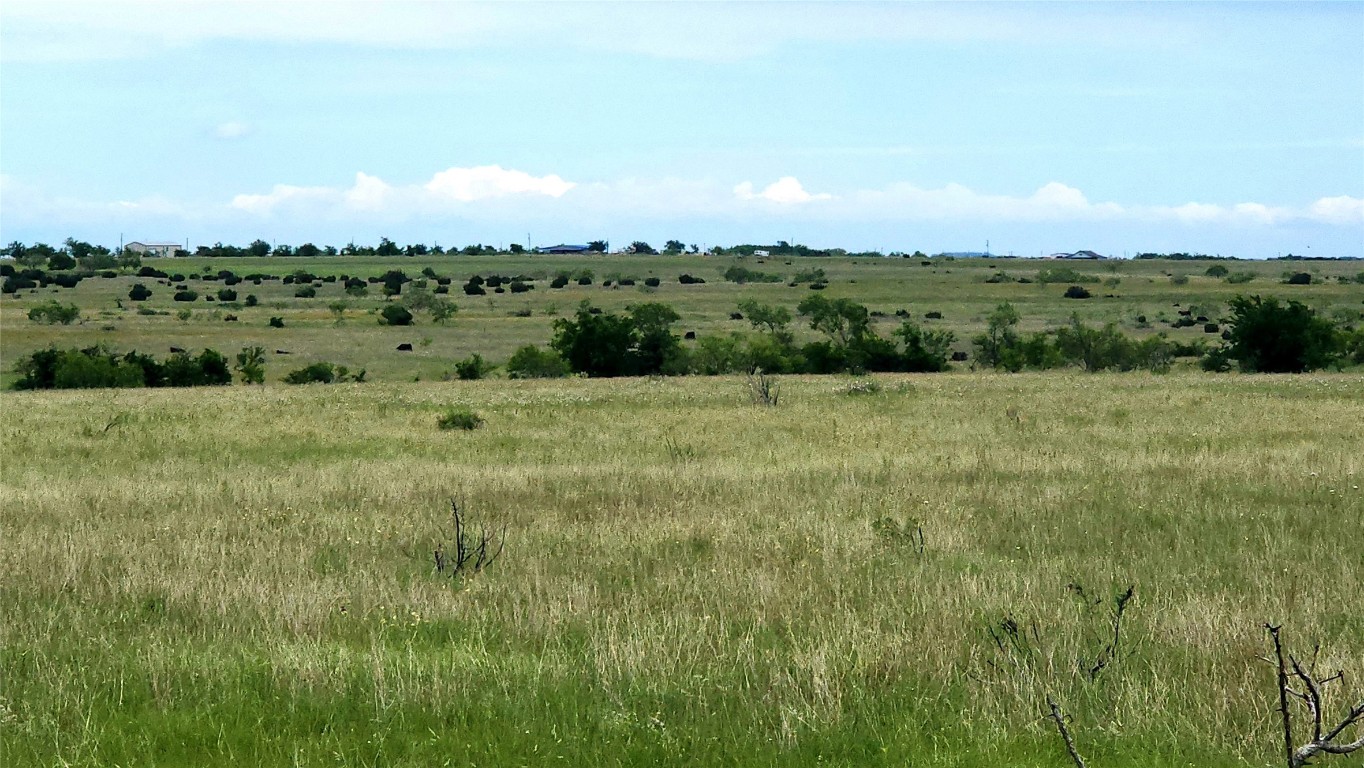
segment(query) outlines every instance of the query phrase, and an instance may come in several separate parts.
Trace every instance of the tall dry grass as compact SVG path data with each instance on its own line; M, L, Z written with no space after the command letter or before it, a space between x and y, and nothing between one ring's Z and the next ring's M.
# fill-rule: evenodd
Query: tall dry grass
M455 383L5 394L0 502L0 754L8 764L439 764L446 756L481 765L568 760L597 764L679 761L769 764L1064 765L1062 746L1041 715L1047 693L1064 703L1080 746L1096 765L1274 765L1276 701L1261 623L1278 622L1300 651L1321 643L1320 665L1364 674L1363 378L1351 377L964 375L878 377L879 391L833 378L784 378L777 408L755 407L743 379ZM472 524L507 525L507 553L490 571L458 583L434 573L431 550L448 539L449 498L460 498ZM1111 597L1133 584L1118 657L1090 677L1111 628ZM476 432L441 432L435 419L450 406L469 406L487 420ZM1000 648L990 635L1011 619L1026 642ZM923 528L923 551L876 523Z

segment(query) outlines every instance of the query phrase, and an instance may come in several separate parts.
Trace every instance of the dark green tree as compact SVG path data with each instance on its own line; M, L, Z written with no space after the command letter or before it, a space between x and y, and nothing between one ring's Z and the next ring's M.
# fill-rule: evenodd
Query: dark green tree
M680 339L671 331L672 325L681 318L671 307L661 303L646 303L633 306L628 310L636 332L635 342L632 350L635 370L638 374L645 375L664 373L683 373L673 367L681 356Z
M1022 366L1022 360L1016 355L1012 354L1020 344L1020 338L1016 329L1021 317L1011 303L1006 302L997 306L988 319L986 332L973 338L973 343L977 350L977 358L981 364L989 367L1019 370Z
M907 320L893 334L902 340L905 346L902 358L903 370L911 372L937 372L947 370L955 335L950 331L934 329L925 330L911 320Z
M1237 361L1242 371L1269 373L1298 373L1327 367L1337 360L1342 351L1340 334L1331 322L1318 316L1311 308L1292 300L1282 306L1276 298L1262 298L1258 295L1249 297L1237 296L1229 302L1232 316L1226 355Z
M559 318L554 324L554 336L550 345L568 364L572 370L593 377L611 377L633 375L636 371L633 349L637 338L636 324L631 318L607 313L594 313L588 302L583 302L572 319Z
M797 308L798 313L809 318L811 328L827 335L836 343L845 347L871 333L869 312L866 307L846 298L829 299L820 294L814 294L801 301Z

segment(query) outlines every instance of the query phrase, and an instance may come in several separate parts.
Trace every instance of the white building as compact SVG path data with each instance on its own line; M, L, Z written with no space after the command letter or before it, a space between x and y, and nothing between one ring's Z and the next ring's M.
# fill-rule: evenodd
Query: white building
M176 251L184 249L183 245L179 243L153 242L143 242L136 241L125 244L124 249L147 256L160 257L170 257L175 255Z

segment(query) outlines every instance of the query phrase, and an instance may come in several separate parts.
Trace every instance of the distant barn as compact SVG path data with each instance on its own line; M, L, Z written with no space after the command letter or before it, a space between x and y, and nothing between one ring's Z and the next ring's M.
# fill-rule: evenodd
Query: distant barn
M173 257L178 250L183 250L184 246L179 243L153 242L143 242L135 241L125 244L124 249L147 256L162 257Z
M537 253L546 254L577 254L590 252L590 247L586 245L574 245L560 244L552 246L535 248Z
M1081 250L1073 253L1055 253L1051 254L1050 258L1057 259L1068 259L1095 260L1104 259L1105 257L1093 251L1087 250Z

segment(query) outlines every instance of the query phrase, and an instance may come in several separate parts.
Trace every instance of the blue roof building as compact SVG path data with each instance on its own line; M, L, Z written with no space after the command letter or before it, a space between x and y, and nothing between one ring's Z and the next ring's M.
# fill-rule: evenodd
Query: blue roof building
M559 245L544 247L539 247L535 249L537 253L548 254L569 254L584 253L590 251L589 245L573 245L559 244Z

